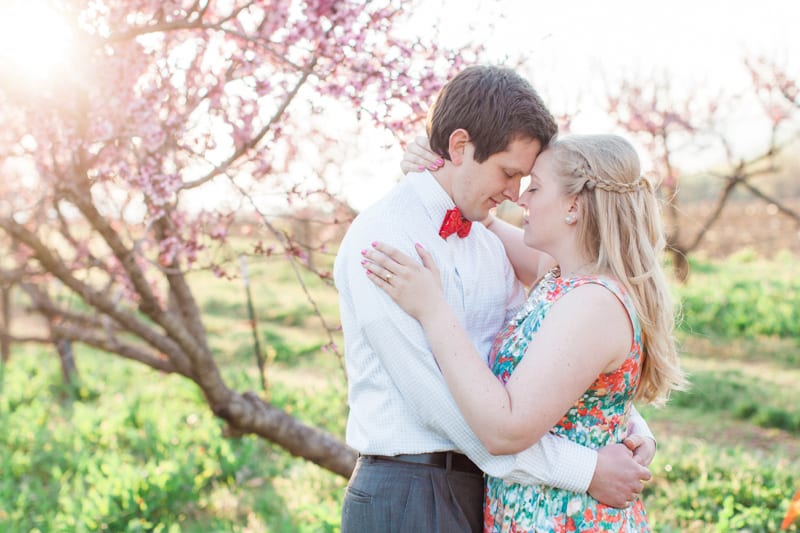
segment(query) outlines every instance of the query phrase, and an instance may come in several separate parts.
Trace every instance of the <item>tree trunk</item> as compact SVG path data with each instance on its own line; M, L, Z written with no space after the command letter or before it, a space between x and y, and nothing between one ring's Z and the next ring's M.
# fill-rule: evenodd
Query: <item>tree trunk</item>
M672 243L668 245L668 249L671 259L673 272L677 281L684 284L688 278L689 272L689 264L686 251L681 248L681 246L676 243Z
M228 422L226 436L236 436L244 434L256 434L278 445L293 455L306 459L332 472L347 478L351 477L357 458L357 452L332 435L320 429L307 425L280 409L264 401L253 392L247 392L243 394L232 392L228 403L211 408L215 414Z
M69 386L75 386L79 377L74 355L74 353L71 340L63 338L55 338L54 340L61 364L62 376L65 384Z
M0 356L3 362L7 362L10 357L10 328L11 318L10 287L4 286L0 289L0 312L2 315L2 324L0 324Z

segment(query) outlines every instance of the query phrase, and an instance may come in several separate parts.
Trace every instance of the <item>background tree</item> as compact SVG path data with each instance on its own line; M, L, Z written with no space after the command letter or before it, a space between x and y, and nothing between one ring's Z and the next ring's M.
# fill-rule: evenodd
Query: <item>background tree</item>
M211 268L220 276L231 275L230 254L215 253L226 246L229 225L242 208L258 214L280 244L269 252L284 255L298 268L305 266L303 249L267 218L271 207L258 199L262 191L283 191L285 200L312 192L292 180L292 165L312 117L318 119L343 102L366 120L381 123L407 139L440 84L469 57L466 50L447 50L397 37L395 29L403 14L399 1L263 0L87 0L55 3L73 30L72 59L57 72L57 83L37 84L25 79L10 65L0 65L0 184L3 188L0 215L4 249L0 282L22 288L33 310L47 319L43 334L23 339L68 346L77 342L192 380L200 388L211 410L226 422L230 433L255 433L342 476L350 475L356 454L335 437L301 422L254 393L231 390L220 376L190 281L192 271ZM198 208L205 190L226 191L226 199L212 209Z
M779 159L800 136L800 98L795 80L774 61L762 58L743 62L753 81L751 90L745 94L727 95L723 94L703 95L697 92L681 97L676 96L668 79L645 82L626 79L614 90L609 90L608 109L617 125L637 137L650 155L665 203L665 217L668 227L668 246L677 278L684 281L688 273L688 255L696 251L737 190L743 190L759 199L777 207L780 213L800 224L800 216L794 208L776 195L770 193L759 184L759 179L780 172ZM682 211L680 193L682 178L692 174L681 169L691 157L695 157L703 151L719 154L719 163L703 170L698 177L705 182L714 184L716 195L713 206L694 229L689 228ZM732 140L730 116L735 116L742 101L757 98L763 111L762 120L752 120L751 139L745 146Z

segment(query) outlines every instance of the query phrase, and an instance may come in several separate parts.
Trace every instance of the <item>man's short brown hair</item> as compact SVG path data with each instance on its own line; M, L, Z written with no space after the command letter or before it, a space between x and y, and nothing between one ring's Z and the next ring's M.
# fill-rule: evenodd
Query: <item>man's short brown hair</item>
M555 134L557 129L554 119L530 83L509 68L494 66L471 66L460 72L441 89L428 115L427 132L432 150L446 159L450 160L449 139L452 132L461 128L467 131L474 148L474 159L480 164L492 155L506 150L511 142L519 138L538 139L543 149Z

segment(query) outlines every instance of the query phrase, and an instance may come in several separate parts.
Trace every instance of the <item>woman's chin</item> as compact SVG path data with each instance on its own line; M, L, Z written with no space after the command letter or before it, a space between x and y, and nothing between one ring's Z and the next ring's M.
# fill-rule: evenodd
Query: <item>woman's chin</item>
M526 231L523 237L523 241L526 246L534 248L537 248L536 243L537 241L533 237L528 235Z

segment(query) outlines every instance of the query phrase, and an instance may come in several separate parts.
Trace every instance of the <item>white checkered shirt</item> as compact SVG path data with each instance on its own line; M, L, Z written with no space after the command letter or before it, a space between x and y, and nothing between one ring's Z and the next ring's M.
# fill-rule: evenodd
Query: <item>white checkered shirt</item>
M413 244L420 243L431 253L441 273L445 295L479 352L486 358L496 335L524 302L524 287L517 281L500 240L479 223L473 224L470 234L464 239L452 234L445 242L438 234L446 210L454 207L454 203L429 172L409 175L385 197L357 217L341 244L334 267L334 277L339 293L349 387L349 413L346 436L347 443L363 454L392 455L453 450L463 452L488 474L515 482L546 485L584 493L590 484L597 461L597 452L549 433L529 449L514 455L494 456L487 451L465 421L448 390L419 323L396 305L384 292L369 281L360 265L362 249L368 248L373 241L382 241L419 260Z

